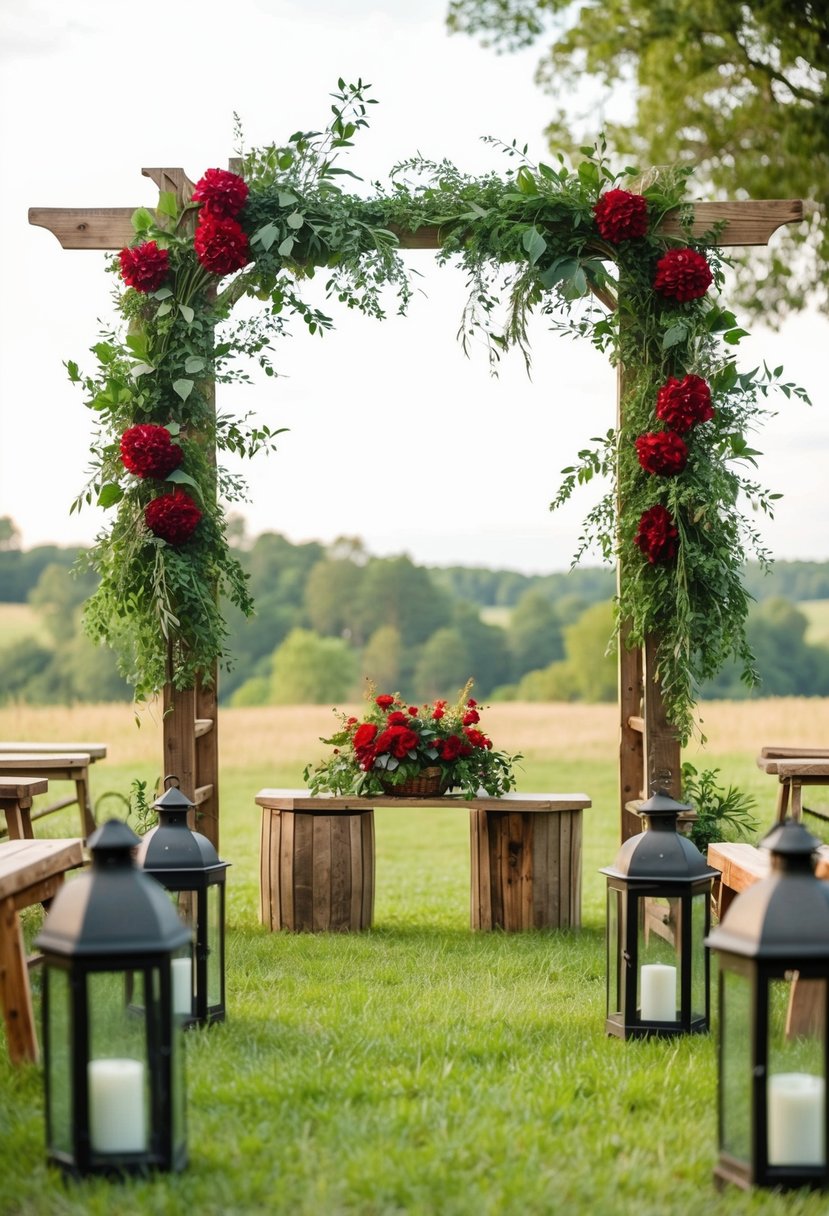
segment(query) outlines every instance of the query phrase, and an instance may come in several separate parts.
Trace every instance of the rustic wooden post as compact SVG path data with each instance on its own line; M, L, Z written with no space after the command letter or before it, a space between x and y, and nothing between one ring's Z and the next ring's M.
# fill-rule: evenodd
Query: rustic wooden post
M675 731L667 720L653 661L658 639L650 638L642 652L629 650L625 644L626 627L623 622L619 645L620 779L620 828L622 840L640 829L638 817L631 813L636 802L647 797L657 774L672 795L679 794L680 750ZM217 716L214 672L212 685L179 692L168 686L165 690L164 745L164 772L175 772L204 817L203 830L216 845L218 839ZM692 234L702 236L721 224L717 244L729 247L765 245L777 227L803 219L803 206L800 200L750 200L733 202L695 202ZM131 223L133 208L30 208L28 222L51 230L65 249L117 250L129 244L134 235ZM437 249L442 245L440 228L426 225L414 231L396 230L402 249ZM182 169L143 169L160 188L179 194L193 188ZM686 232L676 211L663 218L659 232L682 239Z

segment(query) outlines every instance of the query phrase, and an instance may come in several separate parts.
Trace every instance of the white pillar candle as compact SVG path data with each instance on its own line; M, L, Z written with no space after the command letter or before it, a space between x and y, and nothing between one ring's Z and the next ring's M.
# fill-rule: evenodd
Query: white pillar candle
M770 1165L824 1165L824 1081L822 1077L804 1073L782 1073L769 1076L767 1084L767 1106L768 1160Z
M180 957L172 959L171 969L172 977L172 998L174 1014L186 1017L191 1016L193 999L192 984L192 962L190 957Z
M641 966L640 973L641 1020L646 1021L665 1021L674 1022L676 1018L676 986L677 970L674 966L659 964L649 964Z
M93 1059L88 1065L89 1111L90 1137L93 1151L104 1153L145 1152L147 1147L147 1132L145 1112L145 1069L142 1061L124 1058Z

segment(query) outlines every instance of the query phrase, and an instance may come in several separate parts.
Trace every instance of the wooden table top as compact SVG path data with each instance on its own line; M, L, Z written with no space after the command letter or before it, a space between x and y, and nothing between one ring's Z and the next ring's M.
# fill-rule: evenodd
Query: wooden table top
M76 769L89 767L91 760L88 753L40 753L22 752L20 753L0 753L0 773L6 775L11 772L28 773L31 769L38 773L48 770L59 770Z
M769 874L770 870L770 851L765 848L759 848L745 842L716 842L708 846L707 855L708 865L722 872L724 885L735 891L741 891ZM829 878L829 846L821 845L817 851L816 876L823 879Z
M48 791L48 779L40 777L33 777L17 776L9 778L0 775L0 799L6 800L11 799L16 801L28 799L38 794Z
M314 811L369 810L379 806L416 808L421 807L452 807L468 810L478 809L511 812L555 812L586 809L593 805L585 793L521 794L512 792L498 798L483 794L471 799L449 794L419 798L382 795L366 797L322 795L312 795L307 790L277 789L266 788L259 791L255 799L257 805L275 810L296 811Z
M81 839L22 839L0 843L0 900L5 899L68 869L80 867L86 863Z
M107 754L107 745L99 742L80 742L76 741L51 743L23 741L0 741L0 763L5 753L40 754L61 753L87 754L92 761L105 758Z

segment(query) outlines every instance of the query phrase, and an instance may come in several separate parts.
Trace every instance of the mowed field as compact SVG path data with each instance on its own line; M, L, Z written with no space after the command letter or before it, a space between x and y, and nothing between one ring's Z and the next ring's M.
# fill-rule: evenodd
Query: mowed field
M498 747L523 756L516 769L520 791L585 792L593 803L584 820L583 886L585 922L602 923L605 882L597 871L612 859L620 837L616 767L618 727L616 706L503 703L484 709L484 725ZM231 902L242 920L254 924L258 913L258 852L260 812L253 799L262 787L302 787L304 765L323 756L327 749L319 740L338 723L331 706L222 709L219 720L221 853L233 863L230 886ZM97 818L125 817L132 782L138 778L154 791L161 779L162 727L159 706L104 705L69 708L0 707L0 739L27 741L102 741L108 746L108 758L92 767L92 782ZM761 826L771 825L775 807L776 782L757 769L756 757L763 744L826 745L829 738L829 699L788 698L736 703L714 702L700 706L706 744L692 743L682 756L700 769L718 769L720 785L734 785L755 795ZM406 892L412 883L419 890L440 870L439 888L447 900L446 915L459 926L468 922L468 829L462 803L449 808L406 808L377 811L377 920L406 918ZM37 834L54 836L78 833L76 812L70 809L39 821ZM821 805L821 791L812 791L811 805ZM341 708L359 714L359 704Z

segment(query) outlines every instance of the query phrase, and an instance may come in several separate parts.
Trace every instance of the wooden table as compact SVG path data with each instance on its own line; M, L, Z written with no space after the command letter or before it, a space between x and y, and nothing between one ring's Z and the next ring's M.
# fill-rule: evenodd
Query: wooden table
M260 848L260 919L268 928L310 931L364 929L372 924L374 896L374 808L387 807L406 813L424 808L451 807L469 813L471 865L470 919L473 929L514 931L542 927L575 927L580 924L582 811L592 805L584 793L482 795L470 800L450 795L420 800L388 796L366 798L311 795L307 790L262 789L254 800L262 809Z
M789 816L799 820L802 816L802 786L829 786L829 748L790 747L769 745L762 748L756 764L765 772L778 777L779 787L776 817L778 822Z
M0 755L0 777L8 779L19 776L42 778L52 781L72 781L75 786L75 795L58 801L31 814L32 821L77 802L80 809L83 835L87 837L94 831L96 826L92 809L89 781L89 767L93 761L89 752L32 752L27 750L20 752L5 752Z
M10 839L33 838L31 815L32 804L34 796L44 793L48 790L48 782L45 778L23 777L0 777L0 808L5 814L6 830Z
M33 840L26 839L0 843L0 1001L2 1005L9 1056L14 1064L38 1061L38 1048L28 976L28 965L19 914L20 910L53 897L63 882L66 871L82 866L85 860L81 841L73 839Z
M770 872L770 854L767 849L740 842L719 842L708 845L707 856L708 864L720 872L721 878L714 883L720 890L715 900L720 919L724 916L734 897ZM819 878L829 878L829 846L823 845L818 850L816 873Z

